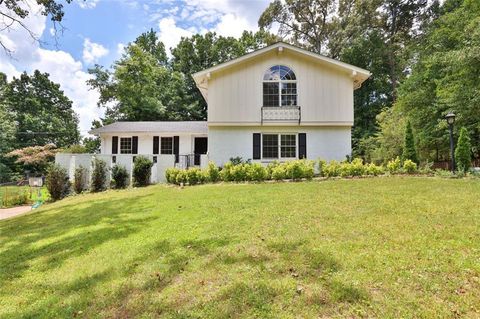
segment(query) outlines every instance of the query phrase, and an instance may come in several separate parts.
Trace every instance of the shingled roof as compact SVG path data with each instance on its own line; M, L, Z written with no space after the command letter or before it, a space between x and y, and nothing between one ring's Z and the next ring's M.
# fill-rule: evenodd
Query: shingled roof
M206 121L134 121L136 122L128 121L120 121L89 131L90 134L97 135L105 133L146 133L150 132L155 133L184 133L207 134L208 130Z

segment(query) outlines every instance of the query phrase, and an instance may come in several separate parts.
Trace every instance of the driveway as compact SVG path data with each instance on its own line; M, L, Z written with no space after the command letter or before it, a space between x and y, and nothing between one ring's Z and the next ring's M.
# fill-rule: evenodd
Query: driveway
M4 209L0 209L0 220L5 219L12 217L13 217L29 212L32 210L31 206L18 206L20 207L16 207Z

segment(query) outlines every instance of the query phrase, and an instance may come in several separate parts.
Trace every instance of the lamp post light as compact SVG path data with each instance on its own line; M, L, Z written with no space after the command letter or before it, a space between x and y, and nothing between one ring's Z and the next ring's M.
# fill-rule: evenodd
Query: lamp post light
M454 146L453 131L453 127L455 120L455 115L453 112L449 112L445 117L449 126L450 136L450 140L451 160L451 165L452 173L456 172L455 171L455 163Z

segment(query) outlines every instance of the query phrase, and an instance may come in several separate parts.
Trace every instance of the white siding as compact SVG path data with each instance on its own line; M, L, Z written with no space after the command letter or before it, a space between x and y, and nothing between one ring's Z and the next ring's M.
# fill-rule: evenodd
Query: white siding
M101 154L111 154L112 150L112 136L124 137L138 136L138 155L142 154L147 155L153 153L153 136L168 137L179 136L179 154L192 154L194 150L194 137L206 137L206 134L191 134L165 133L151 133L147 134L143 133L136 133L120 134L122 133L101 136ZM120 148L117 149L120 151Z
M295 72L297 80L298 104L301 108L302 125L323 125L330 126L335 125L344 126L353 124L353 80L348 73L337 70L294 52L285 51L281 53L274 51L257 57L253 60L244 62L222 71L212 73L211 78L208 82L208 118L209 126L226 124L230 123L240 125L253 125L260 124L261 118L261 107L263 103L262 85L264 72L272 66L279 64L288 66Z
M351 154L351 127L300 127L296 126L290 127L272 127L258 126L256 127L209 127L209 159L220 165L226 162L232 157L240 156L245 159L251 159L253 148L253 133L266 133L270 132L275 133L306 133L307 139L307 159L343 160L346 156Z

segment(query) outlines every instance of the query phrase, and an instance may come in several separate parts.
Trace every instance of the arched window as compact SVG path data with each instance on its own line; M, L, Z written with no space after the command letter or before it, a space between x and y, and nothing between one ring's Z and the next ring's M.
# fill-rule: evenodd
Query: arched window
M263 106L268 107L291 106L297 106L297 90L295 73L288 67L281 65L276 65L266 71L263 78Z

